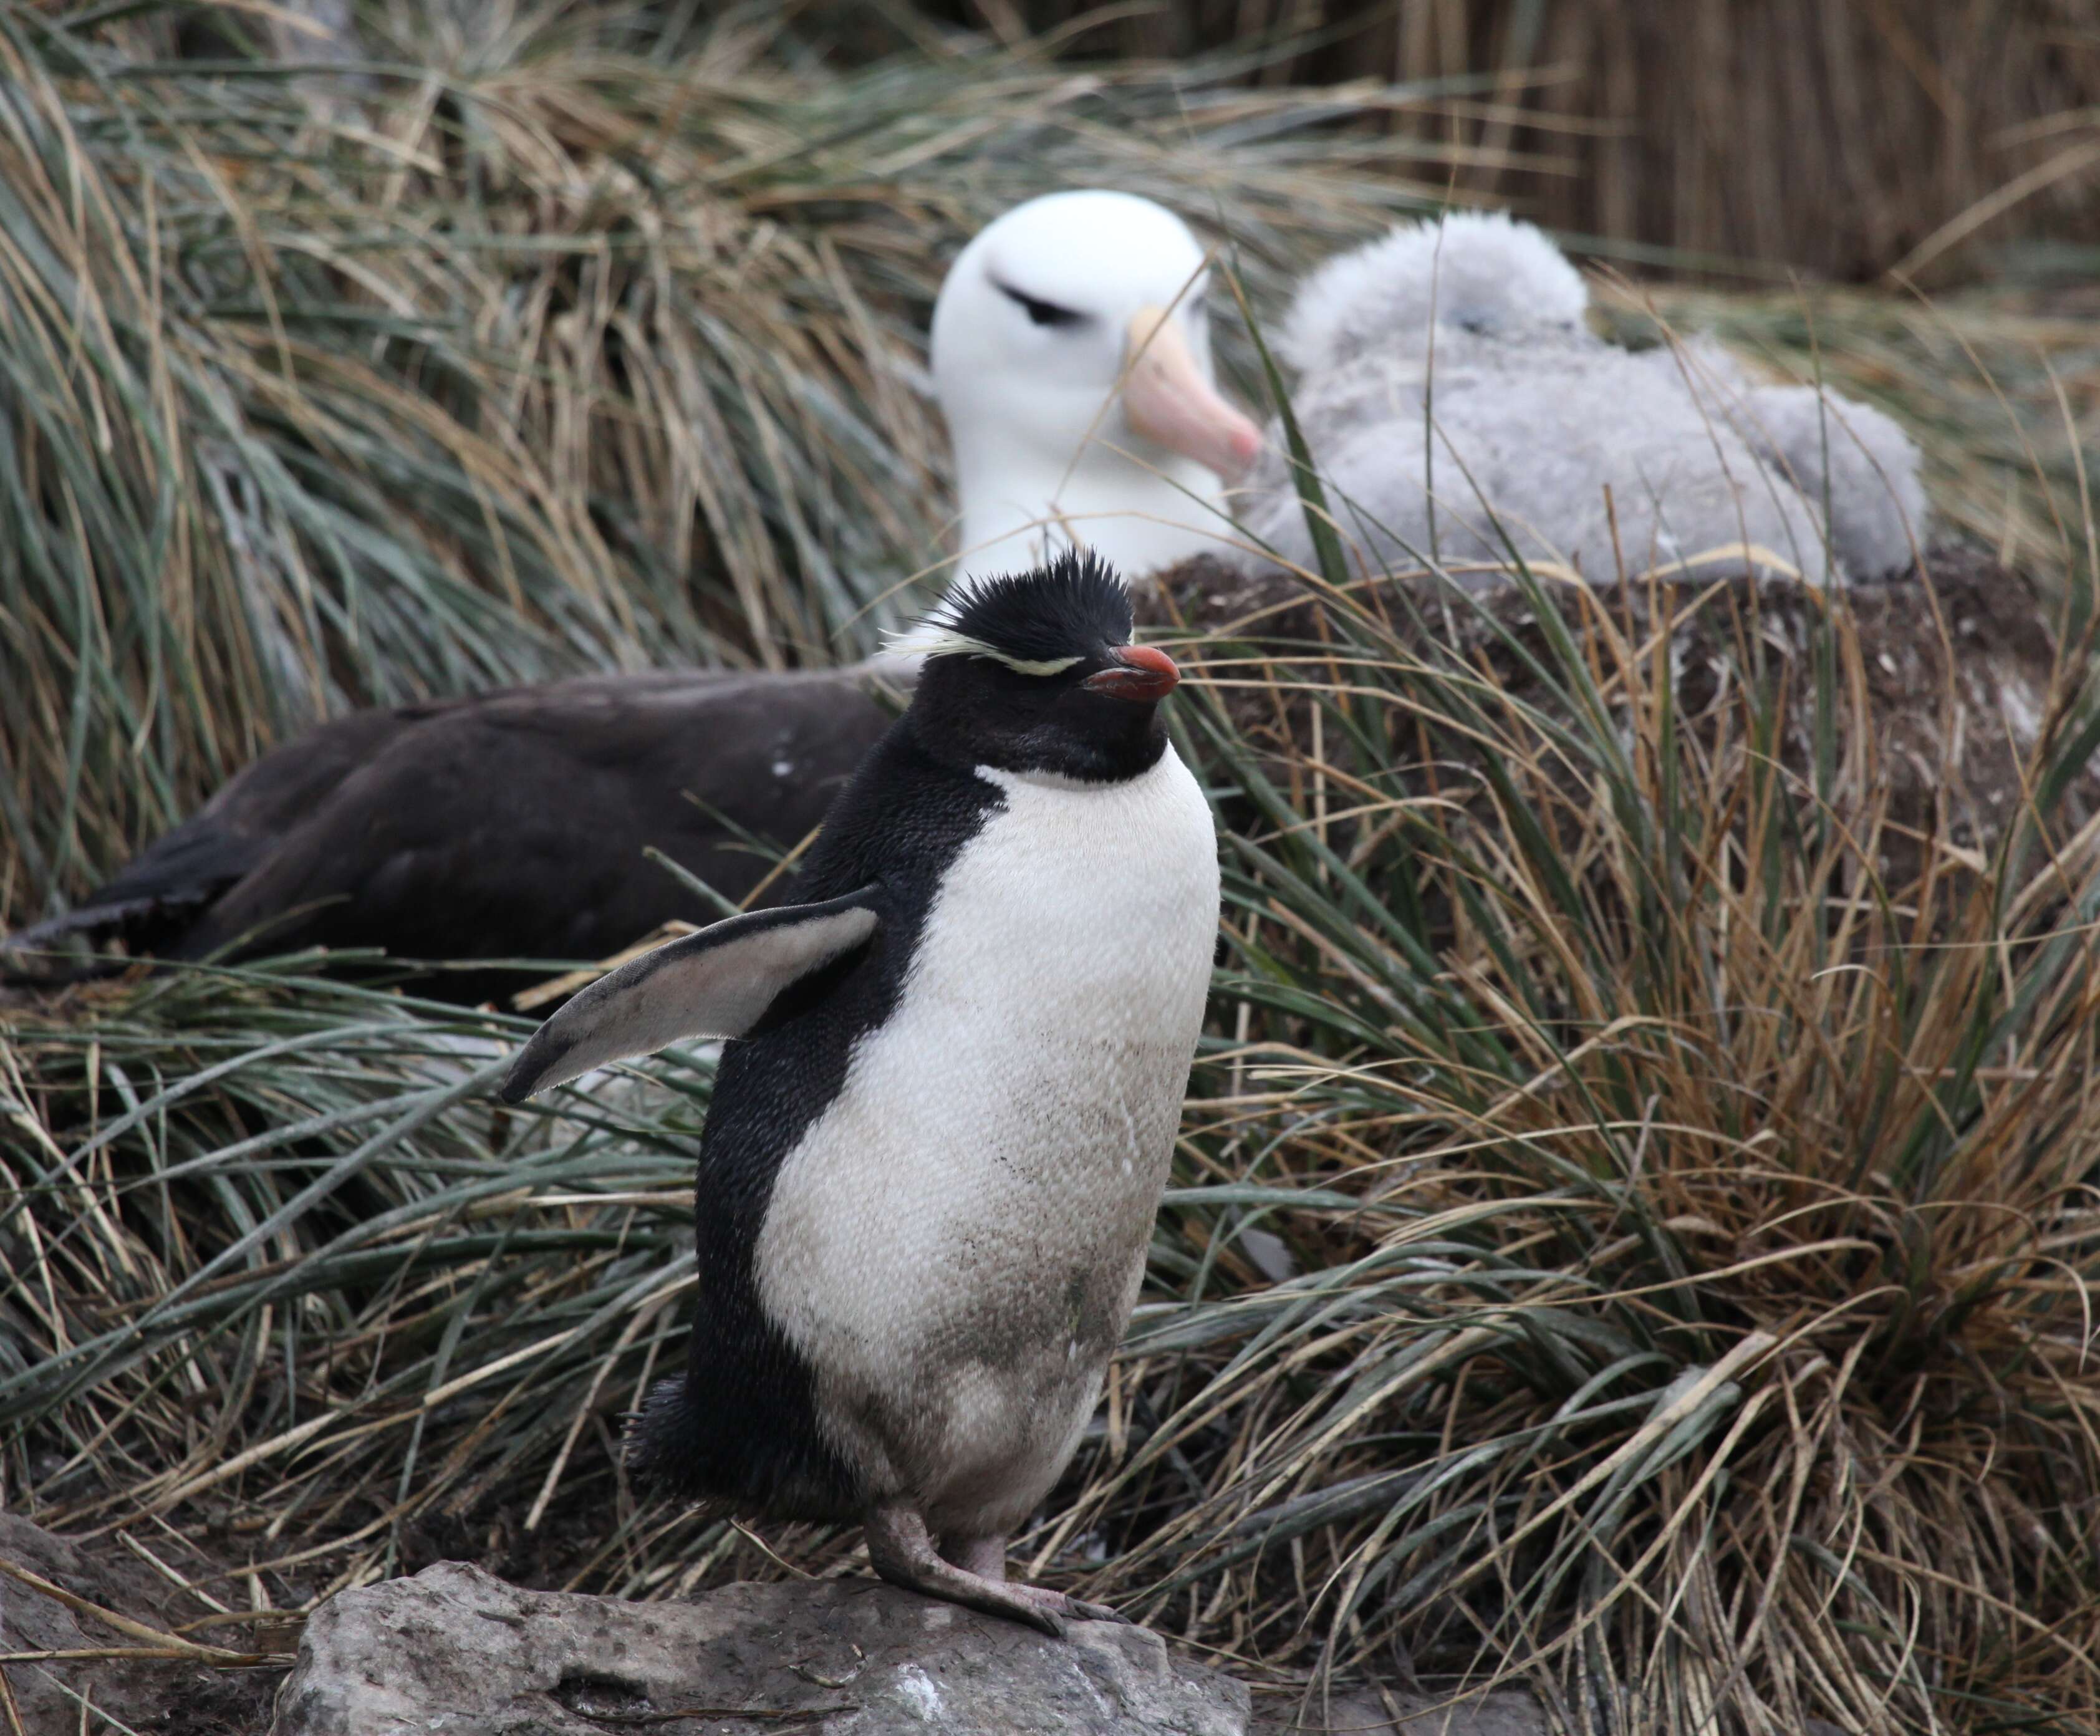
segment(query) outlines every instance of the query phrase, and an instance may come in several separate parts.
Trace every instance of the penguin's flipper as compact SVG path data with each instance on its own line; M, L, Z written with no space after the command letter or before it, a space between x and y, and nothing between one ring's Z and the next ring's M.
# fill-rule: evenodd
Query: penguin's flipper
M513 1104L612 1061L649 1054L682 1038L740 1036L753 1026L782 990L867 941L879 925L876 886L871 885L843 897L819 903L774 908L736 917L654 949L579 992L542 1026L519 1054L499 1089L502 1100Z

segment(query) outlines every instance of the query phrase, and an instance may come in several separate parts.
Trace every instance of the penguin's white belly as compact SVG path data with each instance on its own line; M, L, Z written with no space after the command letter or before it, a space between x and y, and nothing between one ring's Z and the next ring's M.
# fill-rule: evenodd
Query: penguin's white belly
M930 907L895 1011L855 1048L841 1092L782 1164L755 1255L760 1301L816 1372L818 1416L848 1460L865 1469L875 1493L919 1501L937 1528L997 1533L1022 1521L1069 1460L1135 1298L1205 1005L1220 890L1213 823L1195 781L1170 749L1154 770L1126 784L1098 786L986 771L1006 799L951 866Z

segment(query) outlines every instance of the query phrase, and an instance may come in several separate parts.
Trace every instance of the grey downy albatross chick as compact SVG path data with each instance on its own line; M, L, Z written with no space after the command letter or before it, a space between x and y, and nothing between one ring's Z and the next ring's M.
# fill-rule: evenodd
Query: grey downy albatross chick
M1635 353L1588 329L1589 285L1543 231L1497 213L1461 212L1410 225L1328 262L1306 279L1276 337L1275 351L1297 373L1291 400L1347 550L1368 572L1407 570L1434 556L1476 586L1506 583L1512 548L1529 563L1568 563L1593 585L1653 571L1714 578L1792 571L1815 585L1875 581L1907 572L1929 528L1919 450L1895 422L1873 407L1809 387L1761 384L1717 342L1699 338ZM1287 562L1307 567L1315 557L1279 426L1236 499L1247 529Z
M1205 1004L1220 906L1215 830L1207 800L1168 741L1157 708L1179 678L1164 653L1130 643L1132 603L1115 573L1091 555L1066 555L1036 572L967 582L909 638L924 666L911 702L830 812L801 883L806 903L735 918L646 954L576 996L526 1045L501 1089L514 1102L607 1062L703 1035L728 1037L700 1146L696 1204L699 1295L686 1372L654 1388L631 1430L628 1457L638 1481L748 1517L864 1523L871 1563L890 1582L1060 1633L1065 1619L1114 1612L1004 1578L1007 1540L1044 1499L1073 1456L1136 1298Z

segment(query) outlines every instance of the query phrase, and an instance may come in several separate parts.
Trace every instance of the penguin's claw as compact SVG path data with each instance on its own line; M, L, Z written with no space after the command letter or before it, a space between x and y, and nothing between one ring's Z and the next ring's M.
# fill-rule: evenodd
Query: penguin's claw
M938 1553L921 1515L904 1507L876 1509L864 1522L870 1560L880 1576L892 1584L934 1597L1035 1627L1053 1638L1066 1638L1068 1619L1125 1619L1105 1606L1084 1603L1060 1591L1004 1581L1004 1539L976 1539L958 1551L972 1566L960 1566Z
M1061 1616L1045 1606L1025 1599L1017 1598L1012 1603L995 1609L982 1605L987 1613L1009 1615L1014 1619L1035 1627L1052 1637L1061 1641L1068 1637L1067 1624Z
M943 1559L967 1572L1001 1584L1006 1584L1005 1566L1008 1539L1002 1534L978 1536L943 1537L938 1550ZM1112 1622L1128 1625L1132 1619L1109 1606L1083 1601L1067 1593L1026 1584L1016 1584L1012 1589L1061 1616L1074 1619Z
M1011 1584L1003 1588L1057 1617L1070 1620L1109 1622L1128 1625L1131 1619L1110 1606L1086 1601L1049 1588L1023 1584Z

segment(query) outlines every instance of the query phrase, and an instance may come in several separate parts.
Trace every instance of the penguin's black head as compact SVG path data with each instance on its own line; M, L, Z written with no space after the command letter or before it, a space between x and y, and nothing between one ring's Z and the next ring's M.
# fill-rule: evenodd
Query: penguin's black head
M1066 553L1026 573L966 580L896 648L926 657L908 715L914 735L925 750L949 764L1056 774L1088 783L1133 778L1156 764L1167 743L1157 705L1180 680L1173 662L1158 650L1129 644L1133 617L1127 591L1113 570L1089 553Z

